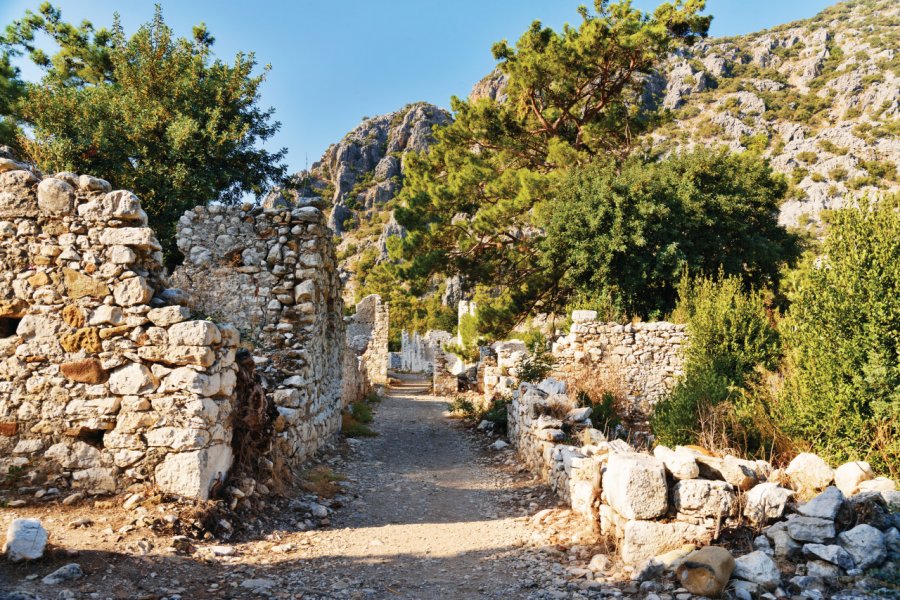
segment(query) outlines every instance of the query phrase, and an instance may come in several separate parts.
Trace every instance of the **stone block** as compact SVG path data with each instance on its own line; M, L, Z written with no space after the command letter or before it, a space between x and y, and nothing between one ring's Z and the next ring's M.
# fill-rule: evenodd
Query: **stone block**
M13 519L8 529L4 549L7 559L12 562L20 562L24 560L36 560L42 557L48 540L48 534L38 519Z
M44 178L37 187L38 206L41 212L56 216L61 216L69 214L72 210L72 205L74 198L74 188L68 183L62 180L53 178Z
M696 543L703 544L709 542L712 533L706 528L698 525L679 522L666 523L655 521L634 520L625 522L621 550L621 556L624 563L631 564L636 564L653 558L663 553L683 547L686 543Z
M666 484L665 469L662 462L652 456L637 454L612 454L609 459L602 480L607 501L614 510L627 519L652 519L662 516L668 510L668 492Z
M167 455L155 470L155 482L161 491L185 497L203 500L208 499L211 486L216 482L224 480L231 466L233 457L230 445L219 444L202 450Z
M174 324L168 328L169 343L174 346L209 346L213 344L217 344L221 342L221 335L215 324L209 321L196 320L198 321L187 321Z

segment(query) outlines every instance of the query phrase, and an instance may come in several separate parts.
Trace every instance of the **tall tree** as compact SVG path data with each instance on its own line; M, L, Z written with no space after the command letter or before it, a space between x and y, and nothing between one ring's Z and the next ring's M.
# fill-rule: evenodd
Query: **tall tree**
M27 12L24 18L9 25L2 43L12 52L27 55L46 72L40 83L28 85L26 95L18 105L18 116L33 129L34 139L21 139L28 157L46 171L71 170L95 174L111 181L117 187L130 189L138 193L171 263L178 259L174 244L174 227L181 214L198 203L213 201L235 203L248 193L258 196L285 178L284 149L272 153L259 146L276 132L280 124L272 120L273 110L259 108L259 90L269 66L260 74L253 74L257 64L253 54L238 53L231 65L212 56L213 38L202 24L194 29L192 39L177 38L165 23L159 5L152 21L127 38L116 15L112 30L96 29L87 20L76 27L63 21L59 10L44 2L37 13ZM47 34L59 48L51 57L34 44L37 33Z
M632 7L629 1L596 0L594 13L580 7L581 25L557 32L536 21L513 48L503 41L492 48L500 69L507 77L508 100L502 103L486 98L470 101L453 98L454 123L437 132L437 142L426 155L410 160L397 219L411 232L404 241L406 278L427 278L435 274L460 274L491 303L499 329L508 326L510 319L540 304L551 306L558 298L557 275L540 263L538 237L556 180L567 168L585 163L598 154L627 155L633 135L645 128L651 116L640 110L644 79L670 50L706 35L711 17L698 15L704 7L704 0L688 0L662 4L650 15Z
M20 132L15 114L15 105L24 92L24 84L19 76L19 70L12 65L9 54L0 49L0 145L18 146L18 139Z

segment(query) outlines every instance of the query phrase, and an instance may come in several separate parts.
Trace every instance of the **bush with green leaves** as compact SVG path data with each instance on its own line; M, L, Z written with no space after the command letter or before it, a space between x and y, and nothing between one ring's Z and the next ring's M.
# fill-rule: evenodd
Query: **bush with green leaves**
M876 202L862 201L862 205L829 213L827 234L819 256L809 256L792 276L788 295L791 305L782 329L786 344L785 383L776 418L787 433L833 461L867 460L878 470L900 476L900 211L900 196L895 195Z
M516 370L516 375L520 381L534 384L538 383L547 377L552 371L555 361L550 351L543 345L538 345L532 351L519 365Z
M761 452L766 442L762 433L755 434L753 421L739 418L722 421L717 415L724 413L738 414L753 415L759 412L746 405L759 378L758 371L776 368L780 354L779 336L769 319L768 295L760 291L746 292L740 278L720 275L716 277L683 278L679 286L679 301L675 316L687 323L689 336L684 353L684 373L667 397L658 403L651 418L651 427L660 442L668 445L711 442L709 425L713 424L722 431L716 435L716 445L737 448L749 453Z

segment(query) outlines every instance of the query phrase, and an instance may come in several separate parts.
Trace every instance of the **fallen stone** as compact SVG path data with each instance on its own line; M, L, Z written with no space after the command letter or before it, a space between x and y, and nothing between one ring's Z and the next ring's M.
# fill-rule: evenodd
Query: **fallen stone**
M689 554L677 569L676 574L682 586L694 594L709 597L717 597L721 594L728 582L735 567L735 560L729 551L724 548L715 546L707 546Z
M737 578L755 583L764 589L769 591L773 591L777 589L781 582L781 574L775 561L763 552L756 551L740 557L735 560L733 576Z
M509 446L510 445L506 442L502 440L496 440L492 445L491 443L490 448L496 451L498 451L503 449Z
M796 489L811 490L823 489L833 481L834 472L823 459L814 454L808 453L801 453L791 461L785 471L790 478Z
M857 568L864 570L881 564L885 559L887 555L885 540L881 531L867 524L861 524L838 535L838 543L852 556Z
M9 561L18 562L25 560L35 560L42 557L48 540L48 534L38 519L14 519L7 530L7 536L4 550Z
M609 458L603 478L603 487L610 505L617 513L630 520L654 519L665 514L668 508L668 492L663 463L657 459L646 455L634 454L612 454Z
M257 593L261 593L273 588L276 584L275 580L264 578L258 578L254 579L249 579L245 580L241 583L241 587L252 590Z
M896 489L896 483L892 480L886 477L877 477L873 479L861 482L859 486L859 493L872 492L894 492Z
M756 485L747 493L744 514L755 523L762 523L768 520L781 518L784 513L787 504L794 492L771 482L765 482Z
M328 509L324 506L315 502L310 505L310 511L314 518L324 518L328 517Z
M214 556L231 556L235 554L235 548L231 546L212 546L210 549Z
M874 477L869 463L863 461L847 462L834 470L834 478L835 484L845 496L852 496L858 492L860 484Z
M827 561L819 560L811 560L806 563L807 571L808 575L820 577L827 581L836 580L844 574L843 570L837 565Z
M852 556L839 545L805 544L802 549L804 556L823 560L838 566L846 570L853 569L856 565Z
M42 579L42 583L46 585L56 585L77 580L84 576L82 569L78 563L70 563L56 570Z
M821 493L808 502L797 507L797 512L805 516L834 520L845 503L846 499L840 489L834 486L830 486Z
M790 519L787 523L787 530L791 537L795 540L803 542L822 543L835 537L835 524L833 520L810 517L791 515Z

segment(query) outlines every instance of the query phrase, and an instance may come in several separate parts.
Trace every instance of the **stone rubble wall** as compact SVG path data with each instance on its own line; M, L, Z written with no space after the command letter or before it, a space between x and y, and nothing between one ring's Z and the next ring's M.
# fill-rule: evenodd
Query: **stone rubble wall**
M595 311L574 311L570 333L557 339L551 348L555 361L554 376L563 379L577 378L584 370L616 387L622 396L623 403L620 408L623 417L633 423L646 422L654 406L672 387L682 371L683 360L680 352L687 338L685 326L666 322L656 322L621 324L597 322Z
M418 332L409 333L405 331L401 331L401 349L399 353L399 368L394 369L406 373L433 374L435 354L439 349L442 353L444 347L455 339L449 332L438 330L430 330L420 337ZM392 364L396 365L394 357L391 357ZM455 361L451 360L446 364L453 365Z
M230 325L192 319L189 308L172 303L178 296L164 289L161 248L135 195L125 190L112 191L108 182L89 176L63 172L48 178L9 157L0 157L0 473L19 467L27 474L43 473L56 489L77 488L93 493L116 492L136 483L154 485L163 492L206 498L212 485L225 478L232 461L231 431L227 424L233 407L236 378L235 354L239 341L238 331Z
M280 413L274 424L273 459L293 470L330 440L340 428L342 373L345 333L341 288L333 243L318 201L308 201L295 208L264 208L247 204L231 207L212 205L188 211L178 222L177 244L187 259L171 276L172 283L187 291L192 308L217 320L236 324L244 344L250 348L269 397Z
M355 314L346 318L346 347L344 355L344 363L342 389L342 403L345 407L364 398L376 388L387 385L389 321L389 308L378 295L371 295L362 299L356 306Z

